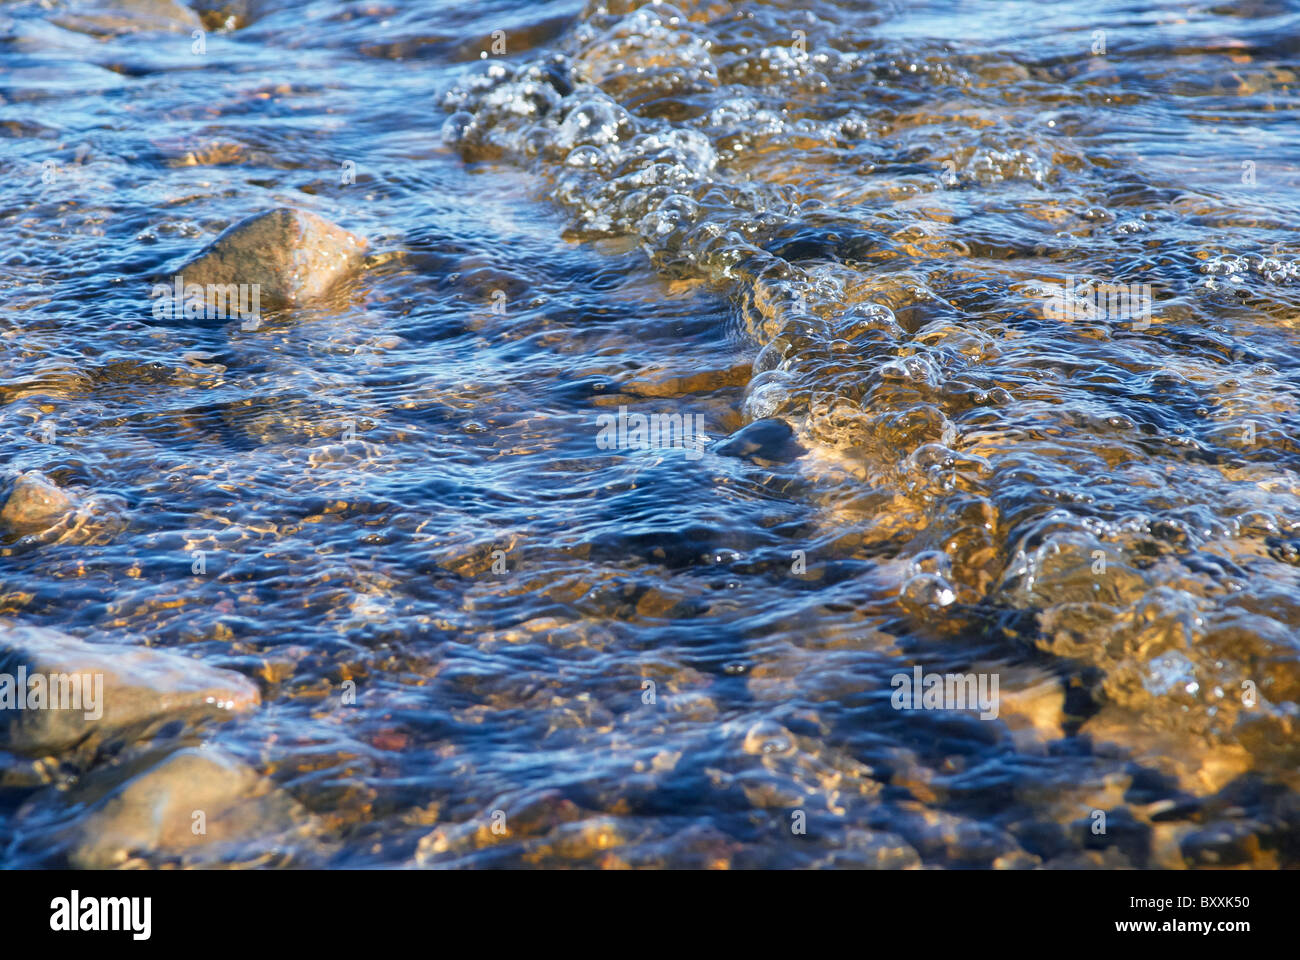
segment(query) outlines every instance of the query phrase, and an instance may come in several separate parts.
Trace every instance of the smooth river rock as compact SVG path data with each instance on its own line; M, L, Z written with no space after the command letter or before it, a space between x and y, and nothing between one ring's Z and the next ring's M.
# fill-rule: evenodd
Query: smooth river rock
M75 509L73 499L39 471L30 471L23 474L15 481L0 513L0 527L13 534L24 535L39 532L50 528Z
M798 458L807 452L798 442L791 427L782 420L771 418L766 418L753 421L714 446L713 452L721 456L776 462L789 462Z
M271 834L281 834L305 816L295 802L245 763L215 747L180 749L156 765L124 782L81 822L70 857L71 865L83 869L108 869L122 865L140 855L154 861L178 858L200 863L240 856L240 844Z
M48 628L11 625L0 620L0 749L31 756L55 754L85 743L93 746L112 736L146 736L159 725L176 721L191 722L211 717L227 717L260 704L259 688L241 674L211 667L179 654L147 648L110 644L92 644ZM33 709L36 678L41 677L45 695L45 708ZM26 709L14 707L20 694ZM60 703L53 704L56 687Z
M185 285L258 284L261 309L276 309L296 306L326 294L336 283L360 267L367 245L365 240L314 214L289 208L279 208L241 220L220 234L202 253L177 270Z
M70 3L41 4L52 11L51 21L64 29L99 37L146 32L189 32L201 26L200 18L196 13L178 0L78 0Z

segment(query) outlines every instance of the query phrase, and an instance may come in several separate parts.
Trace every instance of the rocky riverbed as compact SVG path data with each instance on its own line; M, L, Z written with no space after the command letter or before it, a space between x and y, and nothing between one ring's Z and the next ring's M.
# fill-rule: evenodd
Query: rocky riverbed
M1003 868L1300 866L1300 445L1299 138L1294 47L1300 13L1266 0L1220 7L1099 3L599 2L21 0L0 5L0 415L0 866L81 868L362 866Z

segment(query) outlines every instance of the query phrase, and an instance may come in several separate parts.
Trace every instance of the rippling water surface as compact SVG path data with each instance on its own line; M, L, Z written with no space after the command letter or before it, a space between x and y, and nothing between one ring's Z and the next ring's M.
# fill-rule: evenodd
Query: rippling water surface
M243 673L262 687L262 707L229 720L83 760L0 755L0 860L12 866L59 866L112 776L186 743L220 749L257 771L251 792L278 803L219 845L177 841L129 851L132 865L939 867L1300 865L1300 350L1300 3L1046 2L437 2L52 0L0 4L0 431L6 479L37 469L77 497L78 512L54 530L0 543L0 618L101 642L151 645ZM238 321L155 320L149 286L239 219L279 205L313 211L369 240L368 263L337 295L244 329ZM999 713L894 709L891 677L915 668L998 677ZM702 424L697 445L609 448L599 426L620 410ZM1100 283L1148 293L1149 315L1093 297Z

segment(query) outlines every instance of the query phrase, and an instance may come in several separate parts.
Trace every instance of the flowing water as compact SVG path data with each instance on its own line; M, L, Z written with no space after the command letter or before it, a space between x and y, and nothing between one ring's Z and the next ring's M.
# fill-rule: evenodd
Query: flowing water
M78 513L54 531L0 543L0 617L97 641L153 646L241 672L261 685L260 709L180 736L223 749L255 769L285 805L221 847L133 850L135 865L937 867L1300 865L1300 239L1300 3L760 0L657 3L202 0L50 0L0 4L0 440L7 478L35 468L78 496ZM367 266L336 296L244 329L238 321L158 320L149 289L233 221L279 205L314 211L369 240ZM0 862L60 866L102 774L157 742L79 765L60 757L0 762ZM895 676L916 670L997 678L997 713L897 708ZM638 443L637 417L684 418L681 443Z

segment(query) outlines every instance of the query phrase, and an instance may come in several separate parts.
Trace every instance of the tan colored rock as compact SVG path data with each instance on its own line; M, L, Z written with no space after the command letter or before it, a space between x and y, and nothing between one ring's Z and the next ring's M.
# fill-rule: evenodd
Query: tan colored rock
M145 32L188 32L201 26L199 16L178 0L97 0L90 2L75 1L70 3L58 3L50 20L63 28L93 36L112 36Z
M1252 767L1252 756L1239 744L1210 739L1197 731L1179 728L1174 724L1164 727L1159 726L1147 715L1108 704L1081 727L1080 733L1092 739L1095 751L1100 755L1126 756L1175 780L1180 789L1195 796L1213 795Z
M74 868L107 869L120 866L137 855L153 860L178 858L201 862L221 859L223 853L236 854L238 843L284 831L303 815L294 802L246 764L216 748L180 749L153 767L126 781L80 824L78 840L69 858Z
M29 471L17 479L0 513L0 525L9 532L21 535L39 532L50 528L75 508L71 497L38 471Z
M177 270L185 286L257 285L261 309L275 309L296 306L326 294L336 283L359 268L367 246L366 241L314 214L287 208L279 208L241 220L224 231L200 255Z
M241 674L207 666L198 661L171 652L112 644L91 644L52 629L0 624L0 749L35 756L54 754L84 744L91 746L112 735L144 735L163 723L221 717L252 709L260 703L259 689ZM34 677L43 677L45 707L31 710ZM5 698L24 696L27 708L19 709L5 703Z

